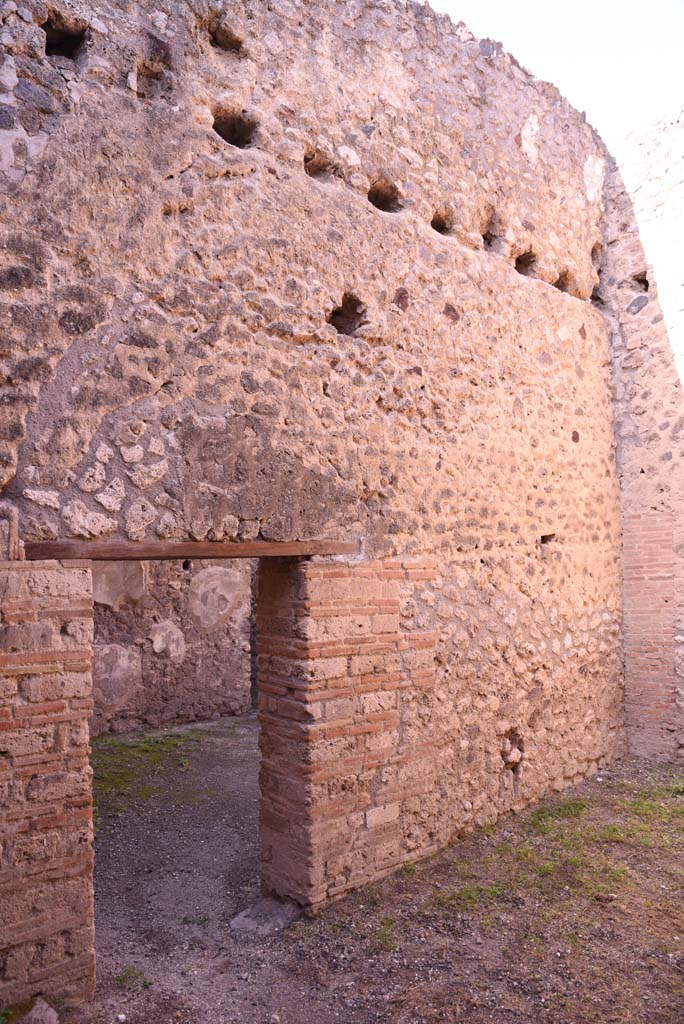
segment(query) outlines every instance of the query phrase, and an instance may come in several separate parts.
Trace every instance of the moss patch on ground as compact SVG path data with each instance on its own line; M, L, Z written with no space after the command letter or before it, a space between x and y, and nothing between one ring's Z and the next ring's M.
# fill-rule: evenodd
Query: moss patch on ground
M0 1010L0 1024L16 1024L23 1017L30 1012L34 1005L36 999L31 999L26 1001L12 1005Z
M207 729L195 728L183 728L123 737L103 736L96 738L92 744L91 763L93 770L93 797L96 822L105 814L116 813L132 802L151 799L157 792L162 779L170 768L185 772L189 765L188 757L199 743L211 737L213 733Z
M116 986L123 991L136 991L151 987L152 983L146 976L143 970L135 965L127 965L114 979Z

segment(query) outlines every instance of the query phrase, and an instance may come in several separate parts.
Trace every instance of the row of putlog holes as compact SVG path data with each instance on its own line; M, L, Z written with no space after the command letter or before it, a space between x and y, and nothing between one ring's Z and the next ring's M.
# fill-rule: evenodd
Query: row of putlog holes
M72 60L76 60L87 40L87 31L85 27L74 28L67 25L57 13L52 12L48 18L41 25L46 37L45 46L45 52L47 56L61 57ZM213 46L218 49L238 54L244 54L243 41L228 27L224 24L219 22L210 27L210 39Z
M41 25L46 35L45 54L75 61L83 50L87 38L85 29L70 29L54 15ZM244 149L254 145L258 124L257 120L244 112L221 112L214 114L213 129L225 142L237 148ZM352 334L363 324L365 308L355 296L344 295L342 305L331 312L329 320L340 333ZM386 179L377 179L372 182L367 194L368 201L376 208L385 213L398 213L403 207L398 187ZM313 179L326 180L339 175L339 170L332 162L315 150L307 150L304 159L304 170ZM211 43L216 48L239 55L244 55L243 41L226 24L218 23L210 28ZM453 219L447 211L437 210L432 217L431 226L437 233L446 236L454 233ZM528 251L516 257L514 267L523 276L534 277L537 259L533 251ZM492 250L497 239L490 223L481 234L485 250ZM553 285L562 292L570 292L572 282L568 272L563 271ZM597 243L592 251L592 260L596 266L600 260L601 248Z
M238 148L245 149L254 145L259 122L245 112L219 111L214 114L213 129L227 143ZM379 210L385 213L398 213L403 207L399 190L396 185L385 179L377 179L372 182L367 194L368 201ZM339 168L322 154L310 148L304 155L304 169L310 177L321 180L328 180L340 176ZM244 53L242 39L226 28L221 26L220 30L214 28L211 33L213 45L240 54ZM360 305L354 297L345 297L342 306L332 314L331 322L339 323L346 327L341 333L351 333L350 324L359 318L351 315L349 304ZM431 220L431 228L443 236L453 235L454 231L454 219L447 210L437 210ZM536 277L537 256L530 250L517 256L514 264L515 270L523 276ZM484 250L492 251L498 238L493 229L493 216L482 232ZM572 292L573 281L568 271L564 269L553 284L559 290L566 293ZM597 267L601 257L601 246L597 242L592 251L592 261Z
M48 17L41 25L45 36L45 56L64 58L75 62L84 51L88 38L87 27L82 25L77 27L67 24L59 13L51 11ZM210 39L213 47L238 55L244 55L243 41L227 26L221 22L216 22L210 28ZM144 78L149 72L150 60L143 60L139 66L138 71ZM155 77L159 77L160 71L154 67L151 72ZM155 63L164 64L163 59Z
M223 140L234 147L245 149L253 145L258 125L257 120L243 112L219 112L214 115L213 129ZM46 36L46 54L76 60L86 40L86 30L71 30L55 19L49 19L42 26ZM373 182L367 194L368 201L382 212L395 213L403 209L398 187L387 180L381 179ZM212 45L225 51L240 54L244 52L243 41L227 26L220 23L211 29L210 34ZM334 164L317 152L309 150L304 157L305 172L313 178L326 179L334 177L338 172ZM517 272L523 276L534 277L537 259L533 251L528 251L517 256L514 265ZM453 220L446 211L436 211L431 221L431 226L437 233L447 236L453 233ZM563 271L554 283L554 287L563 292L570 291L572 282L568 271ZM497 239L489 224L481 234L485 250L491 250ZM601 248L597 243L592 251L592 260L596 266L600 260Z
M76 61L86 42L86 29L70 29L55 17L51 17L42 26L46 36L45 53L49 56L57 56ZM244 112L229 112L221 111L214 114L213 130L228 144L241 149L253 146L259 122ZM385 179L378 179L372 182L367 194L368 201L377 209L386 213L398 213L403 207L398 187ZM210 36L213 47L240 55L244 53L243 41L226 24L218 23L210 28ZM304 158L304 167L307 174L316 179L329 179L339 174L335 165L316 151L308 150ZM437 233L446 236L454 233L453 219L447 211L437 210L432 217L431 226ZM523 276L534 277L537 259L533 251L528 251L516 257L514 267ZM562 292L570 292L572 283L569 273L563 270L553 285ZM490 223L481 234L485 250L492 250L497 238ZM331 315L346 326L354 319L344 307L344 300L338 316ZM600 244L592 249L592 260L596 266L600 258Z
M237 148L246 149L254 145L259 122L245 112L233 112L219 111L214 114L213 130L227 143ZM367 194L368 201L382 213L399 213L403 207L398 187L384 177L372 181ZM304 169L310 177L320 180L329 180L339 175L339 170L334 164L317 151L309 149L304 155ZM454 234L454 220L447 211L439 210L434 213L430 223L433 230L445 237ZM523 276L535 277L537 258L534 252L528 251L515 257L514 269ZM497 240L491 219L482 232L483 247L487 251L492 251ZM553 284L560 291L567 293L572 292L572 279L568 271L564 270ZM597 243L592 251L592 260L597 266L601 253L601 246ZM348 325L350 320L347 311L341 310L339 320ZM346 329L340 333L353 333Z

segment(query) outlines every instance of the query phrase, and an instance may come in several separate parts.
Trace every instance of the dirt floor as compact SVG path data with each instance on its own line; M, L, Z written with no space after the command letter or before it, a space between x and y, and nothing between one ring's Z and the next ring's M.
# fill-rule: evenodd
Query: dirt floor
M463 838L437 858L411 866L268 939L234 938L228 921L259 896L257 814L257 721L250 717L128 740L106 738L96 741L94 759L97 803L96 884L98 999L92 1010L60 1014L67 1024L110 1024L125 1015L128 1024L336 1024L458 1022L502 1024L633 1024L682 1024L684 1017L684 769L625 762L557 798Z

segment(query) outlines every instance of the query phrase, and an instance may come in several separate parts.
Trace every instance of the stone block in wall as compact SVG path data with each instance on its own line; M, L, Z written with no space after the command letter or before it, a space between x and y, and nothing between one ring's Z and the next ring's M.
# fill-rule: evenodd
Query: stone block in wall
M87 721L92 709L90 662L92 638L92 594L89 568L72 563L44 562L0 562L0 817L0 1007L40 994L51 998L84 999L92 997L94 986L94 936L92 870L92 812Z
M143 686L141 653L139 648L132 645L95 643L93 651L93 695L96 714L111 722L125 709L135 706L135 701Z
M144 596L148 580L147 563L132 560L119 562L104 561L93 563L93 597L95 604L117 611L123 606L137 605Z

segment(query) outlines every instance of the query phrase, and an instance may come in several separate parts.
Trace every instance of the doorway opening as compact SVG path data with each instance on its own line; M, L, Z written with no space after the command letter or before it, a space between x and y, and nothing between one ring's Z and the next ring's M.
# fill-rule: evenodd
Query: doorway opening
M211 560L203 610L226 609L214 568L232 558L258 558L256 606L259 762L254 718L235 736L236 719L221 718L128 735L110 728L102 739L103 757L96 752L98 844L111 824L116 840L110 852L110 902L98 916L99 929L109 927L119 960L107 980L114 995L130 989L146 993L151 950L171 972L154 987L157 997L177 971L180 986L192 949L220 951L234 923L227 915L246 906L258 889L281 898L278 907L317 909L333 898L391 871L415 852L402 844L402 826L393 778L384 771L398 740L396 707L367 714L405 679L423 687L432 687L434 634L402 630L399 588L426 579L425 563L370 562L316 557L358 554L352 542L179 544L26 542L25 557L1 565L8 644L6 668L18 681L9 683L2 757L11 783L20 782L28 798L13 807L13 852L33 857L31 877L24 877L21 861L11 879L21 880L7 923L5 952L13 972L1 979L0 994L7 1004L45 992L50 998L90 999L94 991L93 852L91 837L91 775L88 722L93 703L93 563L99 561L177 561L175 582L199 560ZM251 801L252 839L242 846L252 866L242 876L234 863L229 884L225 880L231 845L246 836L228 835L226 817L233 822ZM165 619L145 624L145 642L172 664L183 649ZM281 930L287 921L248 914L240 925L263 937L263 929ZM345 787L371 764L373 789L358 787L350 803ZM112 615L116 588L109 579L110 603L97 614ZM120 697L130 721L132 713L124 686ZM128 867L131 855L138 856L139 878ZM198 787L207 795L198 821ZM106 883L106 852L98 850ZM112 708L102 719L117 726ZM100 984L106 961L100 954ZM161 907L162 925L153 915ZM369 675L369 657L377 670Z
M198 955L216 955L230 931L232 919L260 899L258 722L256 712L253 582L256 560L185 560L92 562L94 611L92 752L95 847L94 888L99 1000L140 1003L146 986L181 991L189 960Z

